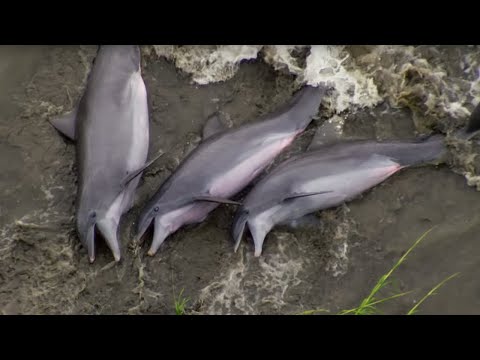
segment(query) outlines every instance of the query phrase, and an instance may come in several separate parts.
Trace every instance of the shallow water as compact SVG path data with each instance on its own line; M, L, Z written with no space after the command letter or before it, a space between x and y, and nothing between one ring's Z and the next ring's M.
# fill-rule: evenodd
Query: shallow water
M281 158L304 149L322 119L335 115L343 117L345 134L374 138L407 138L432 131L447 133L464 125L469 113L478 101L480 53L478 47L351 47L329 50L327 59L323 48L315 58L294 60L292 49L262 48L256 57L250 49L209 52L196 49L170 49L170 57L161 57L149 47L144 47L143 74L149 96L151 134L150 154L163 150L166 154L144 174L135 207L122 219L120 234L124 257L120 264L114 264L109 249L99 240L97 260L90 265L84 248L78 243L73 222L76 185L74 145L59 135L48 122L49 117L70 110L82 91L96 48L88 46L0 46L0 217L0 308L3 314L63 314L82 313L105 314L174 314L174 298L184 288L184 295L190 299L186 310L192 313L231 314L288 314L316 308L337 311L354 307L366 296L375 283L427 228L436 227L395 273L394 291L415 291L382 307L386 313L403 314L435 285L452 273L461 272L420 307L421 313L462 314L478 313L480 308L479 262L480 196L476 189L478 144L453 142L448 164L405 170L345 206L318 213L322 225L315 229L276 229L267 237L262 258L253 258L252 244L246 240L235 254L229 237L234 208L220 205L203 224L185 227L169 237L154 258L146 256L146 247L139 250L129 247L139 209L186 155L199 143L202 126L209 114L218 108L227 113L236 127L276 108L290 97L299 78L309 83L328 77L337 90L322 106L321 118L310 127ZM225 58L218 68L208 69L187 65L208 55L210 59ZM319 71L332 61L335 72ZM344 59L344 51L350 55L341 65L332 58ZM209 77L196 74L190 75L199 70ZM244 50L248 60L241 62Z

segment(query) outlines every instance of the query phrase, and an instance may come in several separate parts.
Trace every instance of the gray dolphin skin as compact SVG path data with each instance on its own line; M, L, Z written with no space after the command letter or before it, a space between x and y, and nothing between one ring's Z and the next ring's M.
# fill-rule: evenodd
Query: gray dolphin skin
M326 142L301 155L288 159L259 181L247 195L242 204L237 210L232 228L232 236L235 244L233 248L237 251L246 227L248 227L254 243L256 257L261 255L265 237L276 225L288 223L295 220L299 221L307 215L320 210L335 207L356 197L387 179L405 167L442 162L448 151L442 135L435 135L423 140L405 141L389 141L355 140ZM476 111L472 115L468 126L456 134L463 137L471 135L480 128L480 112Z
M100 46L89 76L86 88L76 108L71 113L51 120L54 127L65 135L76 142L76 152L78 168L78 186L76 206L76 227L81 242L87 249L90 262L95 261L95 237L97 228L111 250L116 261L120 260L121 252L117 236L118 227L121 216L131 208L142 170L146 167L149 139L149 121L146 89L141 74L140 60L141 56L139 47L132 45Z
M217 123L221 123L214 115L205 126L203 142L189 154L172 175L168 178L145 206L139 219L136 240L138 243L150 225L154 223L153 239L148 254L153 256L167 237L184 225L202 222L220 203L236 203L228 199L242 190L266 168L280 152L290 145L296 136L303 132L318 112L325 89L324 87L305 86L293 96L290 102L271 114L259 120L237 128L220 130Z

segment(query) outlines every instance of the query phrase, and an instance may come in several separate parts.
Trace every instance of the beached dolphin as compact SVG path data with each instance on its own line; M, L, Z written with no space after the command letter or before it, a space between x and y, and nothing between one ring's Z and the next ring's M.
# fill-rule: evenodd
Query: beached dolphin
M262 119L233 129L224 129L218 116L212 116L207 122L203 132L204 138L202 143L188 155L176 170L163 184L144 208L139 219L136 240L138 242L152 222L154 223L154 235L148 254L153 256L167 237L184 225L202 222L220 203L236 203L228 199L242 190L266 168L283 149L290 145L296 136L303 132L317 113L324 93L324 87L305 86L295 94L292 100L274 113L266 116Z
M338 134L335 124L327 123L318 129L309 151L285 161L257 183L247 195L237 210L232 229L232 236L235 243L234 248L236 252L247 226L255 246L254 256L260 257L265 237L271 229L280 224L290 224L294 221L301 223L309 223L308 214L321 210L334 207L353 199L382 182L403 168L417 165L443 162L447 149L443 136L435 135L423 140L403 141L343 140L335 138ZM467 138L480 129L480 108L473 112L466 128L456 133L460 137Z
M95 229L99 230L111 250L116 261L120 260L121 252L117 236L118 227L121 216L133 206L135 191L142 172L151 162L146 165L149 141L149 121L146 89L141 74L140 62L141 58L139 47L134 45L120 46L100 46L90 73L85 90L76 108L71 113L50 120L57 130L76 142L76 152L78 168L78 186L76 206L76 226L80 240L87 249L90 262L95 260Z

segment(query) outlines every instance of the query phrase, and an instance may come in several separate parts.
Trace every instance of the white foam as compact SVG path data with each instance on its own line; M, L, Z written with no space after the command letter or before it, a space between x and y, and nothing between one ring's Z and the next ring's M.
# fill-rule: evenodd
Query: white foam
M286 253L286 242L292 242L293 234L283 233L276 233L276 248L272 247L267 255L263 255L259 258L255 258L250 250L243 247L239 248L239 254L232 256L238 259L236 263L229 262L228 270L200 292L200 298L206 305L205 312L209 314L230 314L234 313L251 314L257 314L263 305L268 305L271 309L280 310L286 305L285 297L289 289L301 283L299 275L302 271L307 260L305 254L294 256ZM245 291L249 288L256 289L253 291Z
M326 83L336 89L336 98L334 106L338 112L346 110L350 105L365 106L373 106L381 100L373 80L358 70L347 70L343 63L350 57L345 51L343 46L321 46L317 45L311 46L309 55L306 60L306 65L303 69L292 54L293 50L301 50L309 47L305 45L239 45L217 46L188 46L154 45L155 52L158 56L162 56L173 61L177 68L192 75L192 81L202 85L214 82L224 81L233 77L237 71L241 62L245 60L257 58L259 52L263 49L263 60L277 70L285 70L298 76L300 81L308 84L317 85L321 83Z
M207 46L183 46L161 45L154 45L154 49L157 55L165 57L173 61L177 68L192 75L192 79L195 83L203 85L214 82L224 81L229 79L234 76L238 69L239 64L244 60L255 59L262 46L254 45L229 45Z
M355 105L363 107L372 107L382 100L372 79L365 74L357 70L347 70L343 63L349 58L349 53L343 52L344 48L340 46L322 46L316 45L311 47L310 54L306 60L306 67L303 76L304 82L311 85L327 84L333 87L337 93L335 108L337 112L341 112L347 109L351 105Z
M192 81L201 85L231 79L237 71L241 62L248 59L254 59L262 55L264 61L278 71L287 71L295 75L300 82L315 85L322 83L329 84L334 89L332 102L333 112L338 113L356 107L368 108L375 106L384 100L397 107L411 106L407 103L411 97L424 96L428 114L435 116L452 116L456 118L468 116L469 111L465 106L467 99L449 80L448 71L443 63L433 64L421 56L413 46L371 46L361 55L353 56L350 48L343 46L313 45L245 45L211 46L191 46L153 45L158 56L163 56L173 61L178 68L192 75ZM475 106L480 96L478 48L472 46L471 51L461 59L466 75L476 74L477 80L471 82L470 94ZM307 55L305 67L300 65L297 58L291 54L296 50L309 50L311 54ZM409 73L417 73L421 80L410 84L407 79ZM448 94L459 94L458 100L450 101Z
M289 72L296 75L300 75L303 73L304 69L300 67L297 60L292 55L293 50L302 50L308 47L304 45L271 45L263 47L264 57L264 61L272 66L277 71L285 69Z
M343 221L337 223L333 234L333 238L329 250L330 257L326 265L325 271L330 272L334 277L344 276L347 273L349 264L348 252L349 248L349 238L353 229L355 228L353 223L346 214L350 210L344 205L343 210L345 213Z

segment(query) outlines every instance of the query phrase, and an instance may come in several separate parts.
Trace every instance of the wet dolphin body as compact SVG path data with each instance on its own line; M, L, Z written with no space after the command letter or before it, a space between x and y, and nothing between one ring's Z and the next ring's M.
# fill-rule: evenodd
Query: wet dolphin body
M325 142L313 147L311 151L285 161L257 183L244 200L242 206L238 208L232 228L232 235L237 251L246 227L248 227L255 246L254 256L260 257L265 237L271 229L280 224L291 224L295 220L301 223L313 212L337 206L354 198L382 182L403 168L417 165L442 162L447 150L443 135L435 135L424 140L408 141L385 141L357 140ZM477 109L472 116L466 130L461 130L457 135L468 136L480 128L480 113Z
M204 132L204 141L193 151L187 157L176 170L163 184L143 209L138 224L137 242L141 238L152 222L154 223L154 235L148 254L153 256L167 237L184 225L202 222L210 212L222 203L233 203L227 199L235 195L245 187L264 170L281 151L291 144L295 137L304 131L318 111L324 91L323 87L306 86L295 94L292 100L274 113L267 116L263 119L238 128L219 131L218 118L214 116L207 121Z
M135 192L142 170L146 167L149 139L149 125L146 89L141 74L140 60L141 56L138 46L100 46L87 82L86 89L77 106L71 113L51 120L52 124L65 135L76 142L76 151L78 167L78 186L76 206L76 226L80 240L87 249L90 261L95 260L95 228L99 231L111 250L116 261L120 260L121 254L117 234L120 217L133 206Z

